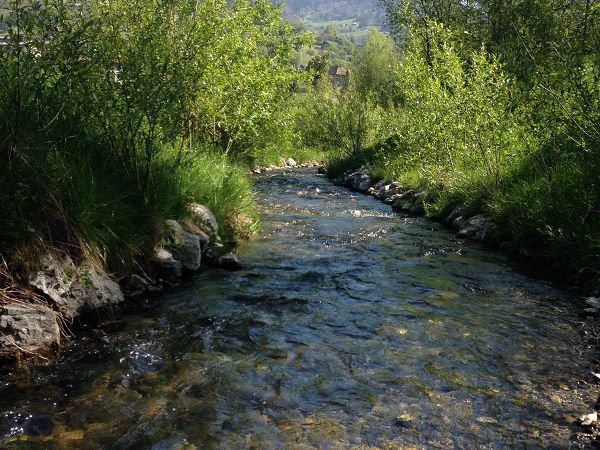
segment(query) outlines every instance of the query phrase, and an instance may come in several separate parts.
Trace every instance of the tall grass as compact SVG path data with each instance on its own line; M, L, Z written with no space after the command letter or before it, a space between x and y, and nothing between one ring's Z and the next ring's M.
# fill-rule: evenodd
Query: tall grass
M212 210L221 226L222 236L225 240L234 241L241 236L247 236L257 231L259 224L259 217L256 207L256 201L251 182L247 174L247 167L232 162L230 158L214 150L204 149L186 163L180 166L177 171L180 182L179 188L182 196L186 203L197 202L204 204Z

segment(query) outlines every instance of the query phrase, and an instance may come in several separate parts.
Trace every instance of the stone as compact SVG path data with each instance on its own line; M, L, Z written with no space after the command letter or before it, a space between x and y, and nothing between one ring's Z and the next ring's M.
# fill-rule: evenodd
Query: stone
M424 215L426 212L426 205L433 201L433 197L428 190L423 190L414 194L414 199L410 209L410 213L417 215Z
M148 295L156 294L160 292L160 287L155 284L154 281L143 277L137 274L133 274L129 276L126 289L127 289L127 295L130 297L138 297Z
M262 173L262 169L257 167L258 168L253 168L252 171L253 174L260 174Z
M185 231L181 224L174 220L167 220L166 223L172 234L174 239L174 241L169 247L175 259L181 262L182 268L184 271L191 272L196 271L201 267L202 251L202 244L199 236Z
M424 202L416 200L415 201L411 206L410 210L411 214L420 215L424 215L426 212L425 206Z
M61 315L67 319L71 319L79 315L102 307L114 305L123 302L124 296L118 284L111 279L106 273L100 271L86 263L76 266L69 256L59 257L52 254L48 254L40 259L41 269L32 273L29 280L29 284L36 288L54 303Z
M150 450L195 450L198 448L196 446L188 442L184 436L180 435L175 435L168 438L162 440L156 443L150 447Z
M590 297L585 300L585 303L589 306L593 308L600 309L600 299L599 299L595 297Z
M172 254L168 251L164 249L157 249L154 253L150 260L150 265L153 272L159 279L171 284L176 284L181 279L182 273L182 263L174 259Z
M238 256L232 253L228 253L221 255L218 259L218 264L221 268L234 271L242 269L242 265L240 260Z
M468 219L469 218L461 215L456 217L450 223L450 228L456 231L459 231L465 224Z
M405 427L407 428L412 427L414 421L414 417L410 414L409 413L405 413L401 415L396 417L395 420L396 425L399 426Z
M430 192L426 190L422 190L422 191L417 192L414 196L415 201L423 203L427 202L431 202L433 201L433 197Z
M385 200L391 196L400 193L400 188L399 184L394 182L386 185L384 185L378 189L375 195L376 197L380 199Z
M0 306L0 357L7 358L22 353L29 355L36 354L40 355L58 347L61 340L61 335L56 312L44 305L14 303Z
M291 158L289 158L285 160L285 165L286 167L295 168L298 166L297 162L293 159Z
M457 224L461 224L456 229L460 228L464 222L462 219L463 215L464 217L465 211L465 207L463 206L458 206L446 217L445 222L445 224L454 228L454 223L457 219L461 219Z
M341 174L337 176L333 179L334 184L336 184L344 186L350 186L350 181L349 179L350 175L354 172L350 171L346 171Z
M404 201L402 198L401 194L395 194L385 198L383 201L393 206L398 200L400 200Z
M206 252L205 262L210 266L215 268L219 268L227 270L236 271L242 269L242 265L240 260L238 256L230 252L222 254L219 254L219 250L216 248L211 248Z
M415 191L413 190L409 190L399 194L396 194L385 201L393 200L392 206L393 210L410 212L413 206L414 201L414 197Z
M218 237L219 227L216 218L212 212L209 208L203 205L197 203L193 203L188 206L188 209L192 214L194 221L201 229L213 239L215 239Z
M467 220L459 230L459 236L464 237L471 238L482 242L487 241L492 238L494 233L497 229L497 225L488 217L481 215L476 215Z
M191 221L186 219L178 221L186 232L196 236L199 238L201 247L203 253L210 243L210 237L196 225Z
M366 193L371 186L372 182L371 177L366 173L361 171L357 171L349 175L347 179L347 185L353 189L357 190L357 191Z
M382 180L381 180L368 189L368 193L371 195L376 196L379 191L386 185L386 182Z
M598 420L598 416L597 412L592 412L594 413L585 414L579 417L579 420L582 426L591 426L595 424Z

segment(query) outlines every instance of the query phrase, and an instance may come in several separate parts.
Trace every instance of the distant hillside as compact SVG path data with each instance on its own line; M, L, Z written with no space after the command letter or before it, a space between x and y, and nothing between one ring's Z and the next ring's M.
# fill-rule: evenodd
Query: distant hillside
M374 25L380 25L385 23L385 15L384 8L374 0L286 0L286 15L290 17L312 21L326 21L356 18L361 22L361 26Z

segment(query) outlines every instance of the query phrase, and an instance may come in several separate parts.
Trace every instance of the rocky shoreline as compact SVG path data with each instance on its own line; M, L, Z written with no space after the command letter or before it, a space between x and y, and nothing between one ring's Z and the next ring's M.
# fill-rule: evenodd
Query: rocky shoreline
M0 304L0 360L17 360L27 357L44 359L56 353L64 341L70 338L69 325L90 313L109 310L129 298L138 298L158 295L164 287L177 285L185 277L197 272L204 266L233 270L241 269L241 263L237 255L225 248L221 240L217 221L213 213L205 205L191 204L188 208L191 218L184 220L166 220L165 227L168 232L167 244L155 247L152 255L142 261L137 261L130 273L118 281L103 269L102 265L86 260L76 263L69 254L55 249L47 251L40 257L25 283L32 294L31 302L21 300Z
M426 214L437 200L436 193L427 189L415 190L402 187L400 183L396 182L381 181L375 182L366 170L349 170L332 179L333 183L346 187L366 195L370 195L390 205L393 210L398 212L416 216L426 216L431 220L439 222L462 238L476 241L494 249L500 249L501 243L500 227L488 216L480 212L469 210L465 205L458 205L447 215L440 217L431 217ZM600 292L593 290L587 290L580 286L561 286L566 289L585 293L584 294L581 304L588 315L600 316Z

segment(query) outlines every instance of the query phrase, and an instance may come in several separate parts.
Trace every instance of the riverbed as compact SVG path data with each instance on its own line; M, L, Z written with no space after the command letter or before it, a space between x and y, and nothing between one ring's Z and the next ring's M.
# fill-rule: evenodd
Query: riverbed
M575 325L579 315L569 294L515 272L503 256L463 240L425 219L401 216L379 201L334 185L311 170L268 171L255 179L265 227L259 236L238 248L245 268L235 273L209 269L159 298L144 300L104 320L111 325L78 331L79 337L66 346L57 360L41 366L7 367L0 371L0 448L172 449L179 448L257 449L440 448L566 448L586 445L572 418L593 409L598 392L577 382L589 372L594 350L585 347Z

